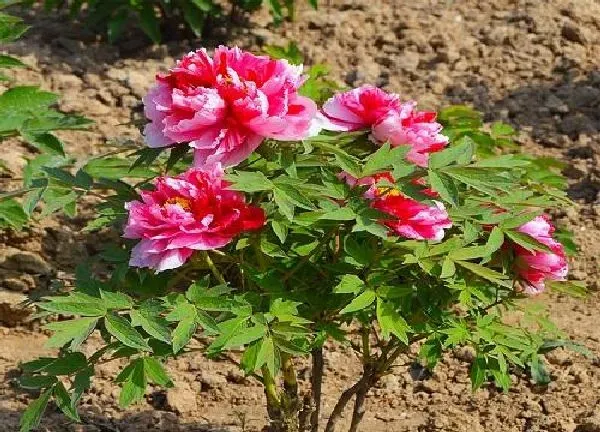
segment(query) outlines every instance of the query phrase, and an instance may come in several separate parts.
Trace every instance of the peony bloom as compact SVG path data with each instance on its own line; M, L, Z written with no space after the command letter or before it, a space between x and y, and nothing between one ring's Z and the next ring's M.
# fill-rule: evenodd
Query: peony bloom
M398 235L406 238L422 240L442 240L444 236L444 229L452 227L452 223L444 206L441 202L434 201L434 206L427 205L393 191L393 192L380 196L372 201L372 207L387 214L394 217L394 219L387 219L381 222Z
M515 259L514 269L517 275L523 283L525 292L529 294L537 294L542 292L545 288L545 280L565 280L568 272L568 265L563 246L551 236L555 229L546 215L539 216L519 227L519 231L532 237L549 248L553 252L537 251L530 251L516 244L514 245Z
M130 261L130 266L155 268L159 272L181 266L197 250L208 250L220 248L229 243L234 237L242 232L261 228L265 222L265 215L261 208L247 205L241 193L225 189L228 185L222 178L222 169L217 165L209 172L192 169L176 177L161 177L156 180L154 191L141 191L141 201L133 201L126 203L126 208L129 212L129 218L124 230L124 238L142 239L133 249Z
M298 94L298 88L303 84L302 66L292 66L285 60L274 60L267 57L254 55L236 48L229 48L220 46L211 58L204 49L189 53L166 74L157 76L157 83L144 98L145 114L151 122L145 126L144 135L148 147L161 147L187 142L195 149L195 166L202 168L217 163L227 166L234 166L248 157L265 138L284 140L299 140L308 137L317 112L315 102Z
M388 142L393 146L408 145L412 146L406 156L407 160L421 167L426 167L428 163L429 154L442 150L447 146L449 139L440 133L442 129L442 125L436 122L436 112L423 112L414 110L416 103L412 102L402 104L400 109L390 113L373 127L372 132L373 138L377 141L383 143Z
M376 87L368 85L363 86L346 92L337 94L324 103L322 110L325 120L323 127L328 130L337 131L353 131L365 128L371 127L382 119L390 112L399 109L401 105L398 94L390 94Z
M396 234L406 238L422 240L441 240L444 236L444 229L452 227L452 223L442 203L434 201L434 206L430 206L403 195L398 191L385 186L378 187L378 183L383 180L391 183L395 182L390 173L381 173L358 179L345 172L338 176L352 187L359 186L371 186L364 194L365 198L370 199L370 206L393 217L380 221Z

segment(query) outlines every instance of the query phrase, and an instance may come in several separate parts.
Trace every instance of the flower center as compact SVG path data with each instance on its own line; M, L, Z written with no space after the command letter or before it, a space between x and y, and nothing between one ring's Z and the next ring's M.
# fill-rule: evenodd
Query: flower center
M377 196L401 196L402 194L398 189L387 187L378 187L377 190Z
M187 211L191 210L191 204L189 200L182 197L175 197L169 199L164 203L167 204L176 204L180 206L183 209Z

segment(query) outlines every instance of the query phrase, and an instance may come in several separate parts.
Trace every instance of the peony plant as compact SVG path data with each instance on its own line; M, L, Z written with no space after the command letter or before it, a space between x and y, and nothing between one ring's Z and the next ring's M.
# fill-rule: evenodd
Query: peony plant
M579 294L582 288L567 280L568 249L559 242L549 211L571 205L564 191L566 184L551 161L517 153L512 139L514 129L501 123L486 127L477 113L466 107L452 107L439 113L418 110L416 103L368 85L335 94L320 72L304 77L301 65L221 46L211 55L204 49L188 54L158 79L144 100L146 123L143 134L147 147L133 151L125 148L88 162L82 169L95 179L90 188L101 190L105 197L88 229L122 229L123 244L102 253L113 273L96 275L82 265L73 290L43 299L37 304L45 314L62 317L46 325L53 333L48 346L61 348L59 355L23 364L22 386L39 388L42 394L24 413L20 430L34 429L51 397L70 420L78 421L77 403L90 384L97 363L126 358L129 362L115 380L122 385L120 400L122 407L143 399L148 383L168 387L172 385L163 363L202 348L208 358L234 357L243 371L263 384L270 432L336 431L349 404L350 431L358 430L370 389L391 370L397 358L419 345L419 360L432 369L445 352L460 346L471 346L476 354L470 367L473 390L485 384L508 391L512 373L530 373L538 383L547 379L541 354L557 346L577 347L552 326L542 310L528 308L527 298L548 289ZM324 348L331 343L350 345L362 362L362 374L342 393L334 407L323 407ZM310 358L311 379L302 395L296 370L303 358ZM91 355L85 355L82 345L96 333L105 344ZM503 319L507 310L523 311L524 322Z

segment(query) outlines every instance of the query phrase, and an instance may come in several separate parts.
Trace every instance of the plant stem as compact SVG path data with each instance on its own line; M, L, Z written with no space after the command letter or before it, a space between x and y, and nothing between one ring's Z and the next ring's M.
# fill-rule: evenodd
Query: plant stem
M209 255L207 251L202 251L201 254L206 264L220 284L222 284L226 285L227 283L225 279L213 262Z
M313 410L310 418L311 432L318 432L321 404L322 388L324 364L323 361L323 347L319 347L312 350L312 373L311 377L312 399Z
M325 428L325 432L334 432L337 424L346 406L353 396L369 381L371 377L366 375L363 375L360 380L351 387L345 390L340 397L334 408L332 412Z
M266 365L262 366L263 383L265 394L267 401L267 410L271 424L272 429L276 430L281 427L281 403L276 384L274 379Z
M356 395L355 403L352 416L349 432L356 432L365 412L364 401L365 403L367 393L370 386L368 382L364 386L359 389Z

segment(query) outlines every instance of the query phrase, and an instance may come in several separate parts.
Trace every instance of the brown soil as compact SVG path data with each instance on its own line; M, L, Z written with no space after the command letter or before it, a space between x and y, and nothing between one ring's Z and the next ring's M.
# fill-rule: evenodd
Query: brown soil
M573 229L582 254L572 262L572 278L586 281L593 293L584 301L546 295L539 298L568 335L600 354L600 328L596 322L598 310L598 254L600 247L599 195L600 187L600 3L596 0L498 0L491 2L472 0L325 0L317 13L301 5L297 21L272 29L267 13L251 17L249 24L231 34L215 32L215 38L258 51L262 45L297 40L310 63L327 62L335 78L350 85L370 81L420 101L422 107L436 108L451 103L470 103L486 113L486 120L506 120L521 129L520 142L529 152L554 156L565 161L571 196L579 205L556 218ZM399 360L394 374L389 376L369 396L363 431L521 431L600 432L600 364L561 349L546 357L554 383L538 388L523 376L514 376L515 387L506 395L490 387L471 394L467 373L470 353L466 351L447 356L430 377L423 377L407 357ZM23 40L7 48L10 53L20 56L31 68L13 71L19 82L36 84L61 94L61 110L82 113L97 122L90 133L61 133L72 151L82 155L100 152L102 141L138 137L139 133L126 124L156 72L201 42L179 42L156 47L145 47L141 39L133 38L116 47L97 42L93 34L58 17L43 18L26 16L34 26ZM258 431L264 426L263 396L257 383L242 376L232 364L208 362L199 355L181 358L168 365L177 388L165 392L158 389L149 393L145 403L123 412L117 406L118 387L111 382L121 365L111 363L100 367L92 391L83 398L83 425L71 425L51 406L40 430L49 431ZM56 277L70 280L76 262L95 253L106 238L81 234L84 217L73 221L52 218L19 234L0 233L0 321L7 325L0 328L0 431L16 431L20 412L34 395L18 391L11 381L18 375L17 363L44 354L45 335L34 324L21 321L26 314L16 305L26 293L45 292ZM336 395L354 378L360 363L346 348L330 347L326 353L325 413L332 407ZM16 177L24 164L22 157L32 151L15 141L6 141L0 158ZM15 186L0 179L3 190Z

